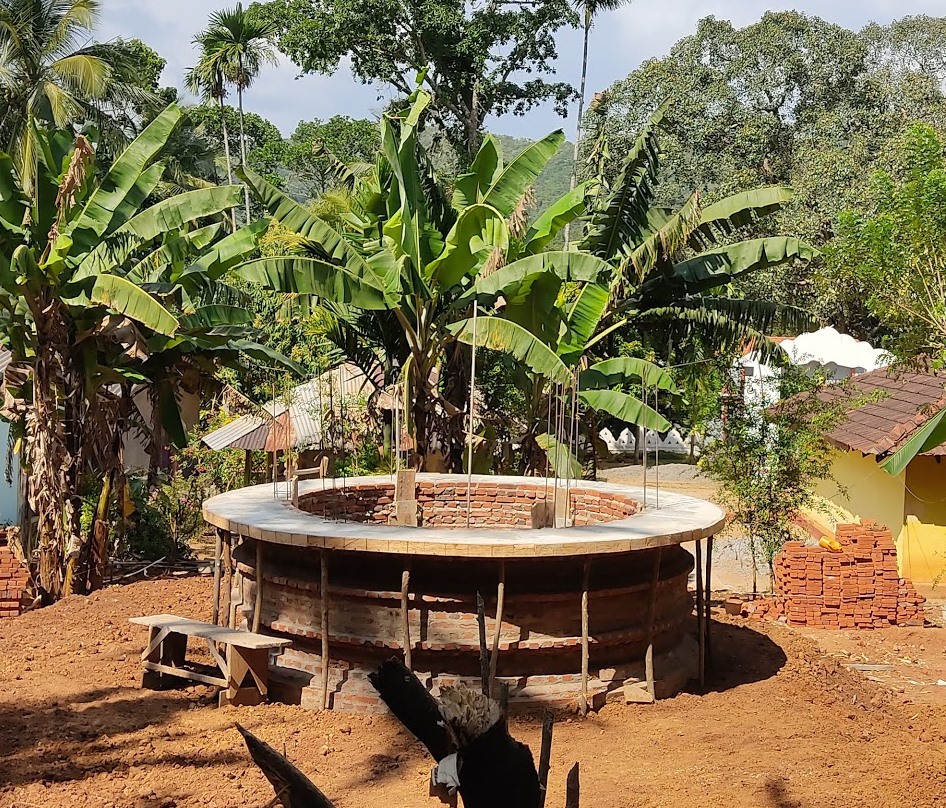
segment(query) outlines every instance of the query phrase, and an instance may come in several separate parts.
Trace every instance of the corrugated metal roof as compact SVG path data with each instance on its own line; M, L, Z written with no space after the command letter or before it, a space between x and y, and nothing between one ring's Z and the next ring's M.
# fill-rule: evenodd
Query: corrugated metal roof
M288 401L279 399L268 401L262 408L270 417L259 415L246 415L204 436L201 441L211 449L235 448L249 450L259 450L286 445L286 426L282 417L288 409L293 449L320 445L324 442L323 427L324 415L331 411L347 413L356 409L375 389L371 381L354 365L344 364L292 389Z

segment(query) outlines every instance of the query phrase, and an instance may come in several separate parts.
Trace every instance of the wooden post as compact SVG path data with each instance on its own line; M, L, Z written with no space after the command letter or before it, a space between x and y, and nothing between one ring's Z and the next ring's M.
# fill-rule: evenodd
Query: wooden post
M502 623L504 607L505 573L505 561L500 561L499 572L499 580L497 588L497 600L494 631L490 656L490 679L491 693L496 680L498 664L498 654Z
M697 624L699 655L698 666L699 685L702 691L705 683L705 617L703 597L702 562L702 542L697 539L695 547L695 575L697 610Z
M485 603L481 594L478 590L476 594L478 627L480 656L480 665L482 692L485 696L490 696L490 670L489 655L486 637L485 610Z
M410 635L409 608L409 585L410 573L408 569L404 569L402 573L401 598L402 638L402 644L404 656L404 662L405 666L408 670L412 670L412 647Z
M222 530L218 528L215 532L214 578L214 592L212 612L212 621L214 625L219 625L220 604L221 600L222 554Z
M244 469L244 486L250 486L252 479L252 454L251 450L245 450Z
M662 548L656 548L652 574L647 620L647 648L645 656L645 674L647 690L651 698L655 700L655 678L653 657L654 651L654 639L656 603L662 553Z
M711 582L713 543L714 537L710 535L707 539L706 576L705 599L706 607L705 630L705 656L708 669L711 673L713 670L713 660L711 638L711 601L712 595Z
M588 711L589 646L589 603L590 559L584 563L583 574L581 608L581 624L582 628L581 651L581 680L580 709L581 715L586 715Z
M539 808L544 808L546 800L547 788L551 759L552 740L554 721L554 716L549 712L545 717L543 722L540 753L538 772L538 777L540 785L540 793Z
M580 808L580 768L577 761L568 773L566 783L566 793L565 808Z
M253 633L258 632L260 627L263 589L263 541L257 538L256 543L256 586L254 610L253 621Z
M329 618L328 565L328 553L323 548L320 552L320 590L321 612L321 663L322 667L321 688L321 709L325 711L328 707L329 665Z

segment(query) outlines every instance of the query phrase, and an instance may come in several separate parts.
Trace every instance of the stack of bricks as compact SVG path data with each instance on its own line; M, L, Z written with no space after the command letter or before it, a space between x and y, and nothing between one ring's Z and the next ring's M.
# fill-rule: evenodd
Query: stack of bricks
M0 534L0 618L20 615L25 600L30 577L27 569L16 557L7 543L6 534L3 530Z
M842 548L842 552L833 552L819 546L807 546L797 542L788 542L775 561L775 596L759 602L753 612L754 617L785 618L790 625L848 629L873 628L894 625L922 625L924 620L923 605L926 599L914 589L910 581L899 577L896 550L889 530L872 522L861 524L838 525L836 537Z

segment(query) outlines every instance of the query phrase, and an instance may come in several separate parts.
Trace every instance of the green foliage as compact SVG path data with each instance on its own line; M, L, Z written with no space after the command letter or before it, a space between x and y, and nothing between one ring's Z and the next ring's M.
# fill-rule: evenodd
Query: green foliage
M741 29L713 16L700 21L694 34L677 42L665 58L652 59L607 90L586 117L592 120L603 112L612 152L604 158L610 178L618 172L618 161L655 107L671 96L662 143L664 169L657 194L664 203L678 207L696 189L706 205L722 197L760 185L791 185L795 197L773 216L777 231L822 248L833 237L836 217L844 209L870 206L870 189L864 180L871 170L887 164L901 134L912 121L923 120L941 129L946 123L946 99L941 86L946 73L940 50L946 19L913 17L858 32L794 11L766 13L760 21ZM877 321L865 308L862 290L816 261L793 272L763 271L736 281L742 295L803 307L862 339L873 337ZM595 126L581 147L585 158L593 158Z
M277 184L282 184L285 161L284 141L281 134L274 124L255 113L247 112L244 116L244 131L246 139L247 164ZM202 104L188 110L188 117L207 140L216 155L223 154L223 142L221 119L225 117L229 149L234 154L240 154L240 130L238 110L228 105L220 106Z
M747 402L732 397L724 423L724 434L705 449L700 463L711 477L720 483L719 498L745 532L756 568L764 564L772 576L774 559L785 543L797 535L795 520L805 509L815 505L814 490L819 482L830 479L834 449L823 437L842 420L846 410L853 403L849 395L832 396L827 401L816 395L824 380L790 364L779 370L772 387L783 400L767 409L758 399Z
M566 83L548 81L542 77L552 74L557 56L555 34L562 26L577 24L577 16L567 0L546 0L533 4L488 4L475 8L457 0L412 0L407 4L386 0L341 0L323 3L312 0L271 0L252 7L279 29L279 48L306 72L332 74L347 57L355 76L364 83L375 82L391 87L404 98L410 96L420 82L433 96L432 118L460 154L471 160L478 150L483 123L488 115L524 114L541 102L552 100L563 116L575 91Z
M844 278L864 296L869 313L878 319L886 332L885 345L902 361L911 362L921 355L931 356L939 366L946 364L946 164L943 142L931 126L916 123L903 137L899 163L892 170L875 172L871 180L870 205L843 213L839 218L837 236L829 250L829 259L836 276Z

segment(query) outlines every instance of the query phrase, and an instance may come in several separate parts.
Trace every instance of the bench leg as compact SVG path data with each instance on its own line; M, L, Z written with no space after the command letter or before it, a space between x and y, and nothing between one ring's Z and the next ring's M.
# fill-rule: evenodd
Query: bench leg
M174 633L167 633L145 658L146 661L157 662L176 667L182 667L185 658L186 652L187 637L183 635ZM157 690L161 690L179 686L185 679L154 671L144 670L142 676L142 688ZM149 647L153 646L161 631L159 627L152 627L149 639Z
M268 689L268 673L269 653L268 649L248 649L227 645L228 688L219 693L219 705L249 706L261 704L266 701Z

